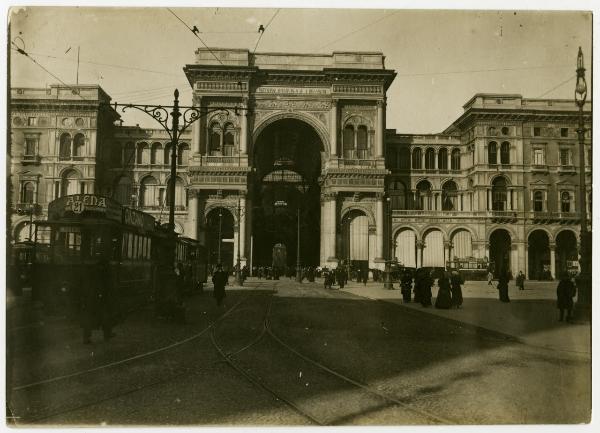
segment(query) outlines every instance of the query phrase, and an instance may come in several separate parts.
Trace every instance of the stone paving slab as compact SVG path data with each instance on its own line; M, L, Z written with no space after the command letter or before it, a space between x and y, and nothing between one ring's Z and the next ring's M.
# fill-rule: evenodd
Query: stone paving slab
M384 290L381 283L369 283L365 286L354 282L344 288L344 291L363 297L390 302L410 309L502 333L514 337L527 344L558 351L564 351L591 357L591 327L589 323L567 323L558 321L558 310L556 306L556 282L527 282L523 291L518 290L512 282L509 287L510 304L498 301L498 293L494 285L489 287L486 282L467 282L463 287L463 307L459 309L442 310L432 307L424 308L419 304L403 302L399 286L395 283L395 290ZM434 296L433 304L437 293L437 285L432 290Z

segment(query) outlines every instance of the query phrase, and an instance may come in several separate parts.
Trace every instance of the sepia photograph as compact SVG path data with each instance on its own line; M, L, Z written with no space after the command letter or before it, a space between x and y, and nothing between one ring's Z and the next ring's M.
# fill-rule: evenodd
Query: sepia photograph
M140 3L17 5L4 7L6 27L5 338L5 424L8 428L135 427L235 427L568 425L568 429L589 428L592 420L592 157L593 11L589 2L575 2L568 10L459 8L446 2L408 9L399 2L269 2L197 2L188 6L166 1L153 7Z

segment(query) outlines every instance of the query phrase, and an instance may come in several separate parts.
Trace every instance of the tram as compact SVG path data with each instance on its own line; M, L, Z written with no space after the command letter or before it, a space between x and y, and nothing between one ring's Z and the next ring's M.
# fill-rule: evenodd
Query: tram
M110 267L112 284L119 309L123 312L149 302L156 297L158 268L166 264L161 262L171 254L165 254L166 240L165 230L158 226L153 216L137 210L123 206L111 198L92 194L76 194L59 198L48 204L48 220L36 222L36 249L47 251L47 259L38 261L37 253L34 261L35 275L33 286L40 300L51 309L75 311L82 294L82 289L90 277L96 273L100 263L107 262ZM206 257L194 252L202 247L193 239L177 238L176 245L175 263L166 265L176 267L178 259L183 266L202 268L194 262ZM198 278L202 279L202 275L197 272Z

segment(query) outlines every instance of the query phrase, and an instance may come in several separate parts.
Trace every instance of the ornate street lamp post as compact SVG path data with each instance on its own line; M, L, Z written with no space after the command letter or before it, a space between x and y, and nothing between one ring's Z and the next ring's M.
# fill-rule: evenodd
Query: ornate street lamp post
M580 239L580 273L577 279L578 293L578 299L576 307L577 316L581 319L591 318L591 260L592 244L591 233L588 229L587 218L587 193L586 189L585 132L583 109L587 96L587 85L585 77L585 70L583 62L583 54L580 46L579 48L577 62L577 80L574 95L576 103L579 108L579 121L577 130L579 142L579 166L580 164L579 177Z

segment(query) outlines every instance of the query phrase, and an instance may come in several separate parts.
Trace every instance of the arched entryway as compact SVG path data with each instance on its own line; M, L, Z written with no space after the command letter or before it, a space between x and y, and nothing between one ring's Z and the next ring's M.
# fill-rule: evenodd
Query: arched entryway
M397 234L395 238L395 257L398 261L401 264L405 267L412 268L416 268L417 264L416 257L416 233L410 229L402 229Z
M551 265L550 261L551 257L550 252L549 238L547 233L543 230L534 230L529 234L528 241L528 278L535 280L548 280L554 277L551 273Z
M511 237L507 230L501 229L497 229L491 233L489 240L490 261L494 275L498 276L502 270L510 270L511 268L510 258L511 246Z
M575 234L570 230L562 230L556 237L556 271L558 275L554 276L559 278L562 272L572 272L577 271L579 267L578 260L577 240Z
M324 150L323 144L319 136L312 126L305 122L297 119L280 119L266 126L259 134L253 147L254 168L252 221L253 247L253 266L272 266L274 244L283 244L287 252L287 263L291 268L296 265L298 253L298 237L300 241L300 262L302 266L318 266L320 257L320 188L318 181L321 170L321 154Z
M226 268L232 268L234 264L234 250L233 246L234 242L234 219L232 214L228 209L221 207L212 209L207 215L206 220L206 244L208 248L208 253L209 263L213 265L220 263Z
M369 218L362 210L353 209L344 215L342 222L342 235L341 250L342 258L352 265L352 269L359 269L364 270L368 269L369 258L370 254L369 247Z
M440 268L445 268L444 251L444 240L443 233L439 230L431 230L426 232L423 238L423 267Z
M450 260L466 261L473 256L472 249L472 237L471 232L465 229L458 229L452 233L451 242L451 249L449 261Z

